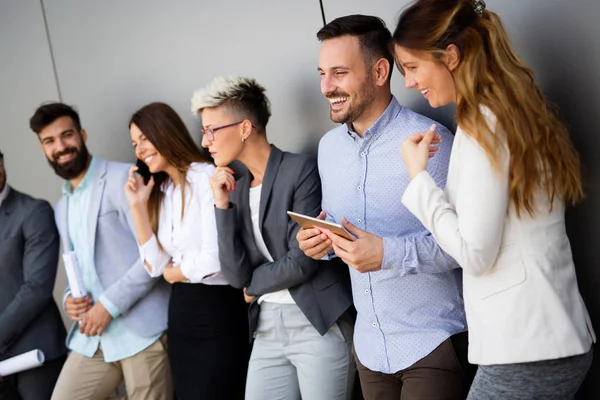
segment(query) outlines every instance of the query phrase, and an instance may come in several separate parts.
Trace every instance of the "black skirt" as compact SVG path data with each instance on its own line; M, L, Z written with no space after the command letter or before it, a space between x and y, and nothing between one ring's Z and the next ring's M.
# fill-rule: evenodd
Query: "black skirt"
M247 307L241 290L224 285L214 285L178 283L173 285L169 304L167 337L168 343L168 353L177 400L235 400L244 398L245 383L250 351L248 336L248 326Z

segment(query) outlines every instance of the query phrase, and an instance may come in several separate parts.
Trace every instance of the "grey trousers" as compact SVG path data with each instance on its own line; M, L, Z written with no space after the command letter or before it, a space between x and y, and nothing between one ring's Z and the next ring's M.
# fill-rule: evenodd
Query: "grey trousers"
M583 381L591 365L593 354L592 350L584 354L560 359L518 364L479 366L478 370L468 396L468 400L566 400L573 399L579 387Z
M313 400L345 400L350 399L356 368L351 354L353 329L351 325L340 320L322 337L304 315L297 305L287 305L264 302L261 306L259 321L249 365L246 387L246 400L296 400L300 399Z

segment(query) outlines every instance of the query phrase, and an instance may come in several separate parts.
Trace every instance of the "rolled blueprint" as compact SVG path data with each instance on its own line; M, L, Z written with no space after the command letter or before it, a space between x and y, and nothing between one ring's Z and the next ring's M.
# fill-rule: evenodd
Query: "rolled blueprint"
M36 349L8 359L0 362L0 376L6 376L24 371L35 368L41 366L44 362L44 353L40 350Z
M66 273L70 288L72 297L75 298L81 298L86 296L87 292L84 286L79 265L77 256L75 252L70 251L63 253L63 260L65 267Z

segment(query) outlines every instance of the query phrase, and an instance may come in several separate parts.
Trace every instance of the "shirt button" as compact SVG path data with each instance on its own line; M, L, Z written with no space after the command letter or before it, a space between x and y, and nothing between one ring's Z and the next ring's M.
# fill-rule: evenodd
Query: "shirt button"
M360 190L362 189L362 186L358 186L357 189Z
M373 327L377 327L377 323L373 322L372 325Z
M365 289L365 293L368 294L369 292L369 290L367 289Z
M363 157L367 154L365 152L361 152L361 156Z
M362 223L362 219L358 219L357 221L358 223Z

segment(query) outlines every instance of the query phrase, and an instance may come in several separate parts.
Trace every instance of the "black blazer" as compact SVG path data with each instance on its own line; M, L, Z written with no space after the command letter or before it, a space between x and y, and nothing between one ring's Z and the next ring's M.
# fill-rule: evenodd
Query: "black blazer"
M53 211L48 202L35 199L10 188L8 194L0 207L0 361L30 350L39 349L44 352L46 360L51 360L66 354L67 350L65 343L66 331L57 306L53 298L53 291L56 275L59 250L59 236L55 225Z
M353 305L348 268L339 258L332 261L315 261L308 257L299 249L296 235L300 228L285 212L291 211L317 217L321 210L321 185L316 160L308 156L283 152L273 145L262 184L259 217L259 226L266 245L275 262L270 262L262 255L255 244L249 204L249 190L252 176L242 163L236 162L231 166L236 172L236 190L230 193L230 207L226 210L215 209L218 233L219 254L222 272L232 286L239 288L246 287L248 295L257 296L249 309L251 335L255 331L260 307L256 300L260 295L288 289L293 299L319 333L323 335Z

